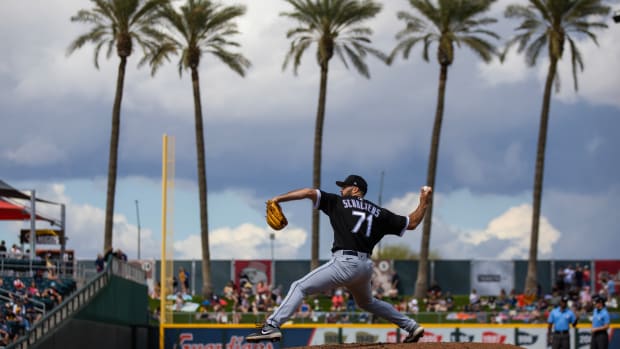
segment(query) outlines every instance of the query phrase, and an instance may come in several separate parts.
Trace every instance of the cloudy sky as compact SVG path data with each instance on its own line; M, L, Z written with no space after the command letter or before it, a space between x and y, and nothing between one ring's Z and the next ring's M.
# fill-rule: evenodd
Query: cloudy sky
M0 178L21 190L35 189L40 197L66 204L68 245L80 259L92 259L103 247L103 229L111 113L119 58L101 56L99 71L93 65L93 46L88 46L67 57L66 50L70 42L89 28L68 20L80 9L92 6L85 0L3 0L0 4L0 123ZM271 258L271 232L264 221L264 201L277 194L312 184L312 149L319 77L312 47L303 61L297 76L281 67L289 43L284 35L295 23L277 14L290 9L283 0L236 1L247 6L247 14L239 20L241 51L253 64L243 79L209 55L204 57L200 68L206 144L211 255L215 259ZM543 85L548 61L543 57L533 69L525 65L523 57L511 51L505 63L483 64L465 48L460 48L449 73L435 194L431 249L446 259L526 259L529 243L535 154ZM620 138L620 75L617 68L620 57L620 26L607 17L608 29L597 33L599 45L577 37L587 68L579 76L580 92L574 93L568 57L560 63L561 92L553 95L547 149L539 248L540 258L570 259L617 258L620 241L618 211L620 204ZM334 58L330 65L323 151L322 190L338 191L334 182L353 172L365 176L370 186L367 198L405 215L417 206L419 188L425 184L439 68L435 61L423 62L418 47L407 61L400 57L389 67L370 57L371 79L366 79ZM148 69L137 69L138 52L129 58L123 103L113 245L126 251L130 258L137 258L139 217L141 258L159 258L161 235L161 135L166 134L175 137L174 245L176 259L200 258L199 223L191 85L188 74L179 77L175 60L151 78ZM291 225L275 234L274 251L276 259L310 259L310 200L283 204ZM374 29L373 46L387 52L395 48L395 33L404 26L395 18L398 10L411 10L405 0L388 0L377 18L367 23ZM502 35L501 46L517 26L501 16L506 5L518 0L500 0L489 13L500 21L491 28ZM0 237L10 244L17 241L17 233L29 222L1 222ZM383 244L405 244L419 252L421 227L402 238L386 239ZM332 242L330 226L322 218L320 256L327 259ZM40 204L39 210L57 218L59 207ZM608 2L618 11L620 2Z

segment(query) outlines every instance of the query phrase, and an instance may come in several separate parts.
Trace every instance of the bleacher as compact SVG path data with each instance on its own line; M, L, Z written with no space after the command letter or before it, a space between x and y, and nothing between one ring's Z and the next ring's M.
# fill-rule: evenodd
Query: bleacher
M61 304L64 299L76 291L77 285L72 275L74 265L36 259L10 258L0 258L0 347L6 346L25 334L33 325L56 307Z

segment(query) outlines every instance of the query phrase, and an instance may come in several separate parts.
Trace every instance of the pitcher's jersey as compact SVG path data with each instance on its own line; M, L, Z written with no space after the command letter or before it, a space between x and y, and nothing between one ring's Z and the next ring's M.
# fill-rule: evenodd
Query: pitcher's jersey
M362 198L352 197L342 197L338 195L317 190L317 201L314 207L321 210L329 217L334 233L334 241L331 252L338 250L352 250L371 254L374 247L384 236L389 234L402 236L409 223L409 217L394 214L390 211Z

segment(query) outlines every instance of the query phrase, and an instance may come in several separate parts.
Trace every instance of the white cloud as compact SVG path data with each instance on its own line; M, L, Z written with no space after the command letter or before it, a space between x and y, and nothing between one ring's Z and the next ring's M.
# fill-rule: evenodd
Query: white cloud
M495 239L503 241L509 241L510 245L495 255L494 258L503 259L527 258L530 244L532 209L527 203L519 206L511 208L500 216L490 221L487 227L482 230L476 230L470 231L459 237L462 241L469 244L478 245L489 241ZM544 256L550 256L554 244L560 239L561 233L549 223L545 216L541 216L539 226L539 255Z
M268 259L271 255L271 242L270 235L272 231L268 228L258 227L252 224L243 224L233 228L226 227L215 229L210 232L209 239L210 250L212 259ZM275 232L275 239L273 240L274 256L280 259L288 259L295 258L299 252L298 250L306 241L308 233L302 229L289 226L285 231ZM200 235L191 235L183 240L174 242L175 259L202 259Z

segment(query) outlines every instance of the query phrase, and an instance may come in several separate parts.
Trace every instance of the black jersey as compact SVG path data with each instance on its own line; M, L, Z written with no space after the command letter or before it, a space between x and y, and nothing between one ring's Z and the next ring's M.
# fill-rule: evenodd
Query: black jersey
M342 197L338 195L317 190L318 195L316 207L322 211L329 217L334 233L334 241L331 252L338 250L354 250L371 254L375 245L386 235L403 235L409 222L409 217L394 214L390 211L362 198L352 197Z

